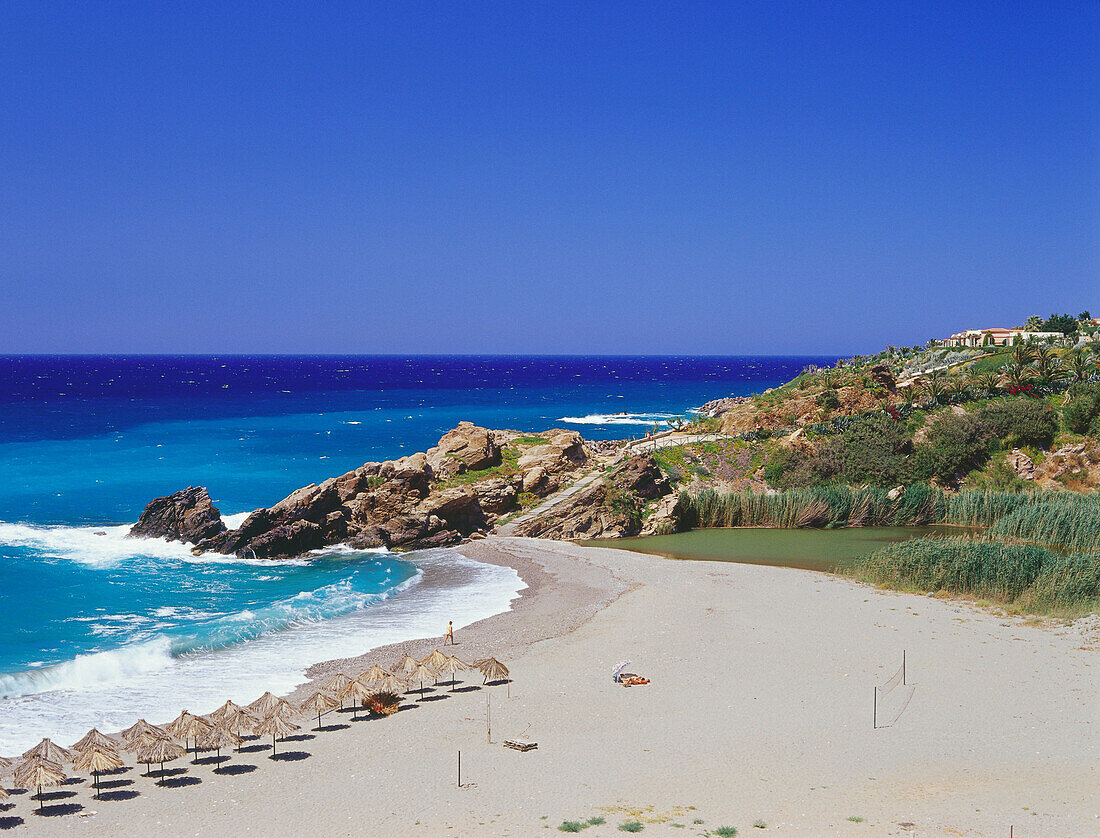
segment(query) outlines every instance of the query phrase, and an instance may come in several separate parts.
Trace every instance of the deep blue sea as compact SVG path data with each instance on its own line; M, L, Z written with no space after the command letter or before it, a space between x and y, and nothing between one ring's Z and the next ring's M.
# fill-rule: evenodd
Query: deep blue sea
M460 420L527 431L566 426L598 440L628 437L722 395L754 393L788 380L809 363L831 363L834 358L490 357L72 357L0 357L0 638L0 755L51 735L68 744L92 725L115 730L142 715L163 722L186 706L204 713L228 698L249 701L266 689L289 691L313 661L360 654L383 643L436 633L449 618L459 627L505 609L523 585L513 571L474 563L446 550L401 556L336 548L295 562L246 562L227 557L192 557L185 545L124 538L148 500L190 485L205 485L224 515L240 517L301 487L365 463L425 450Z

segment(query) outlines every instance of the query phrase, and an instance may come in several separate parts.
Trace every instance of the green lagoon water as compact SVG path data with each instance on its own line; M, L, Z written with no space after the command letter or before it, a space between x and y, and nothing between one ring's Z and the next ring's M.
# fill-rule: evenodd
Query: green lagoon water
M733 528L700 529L669 535L586 541L588 545L613 547L660 555L674 559L724 561L777 566L822 571L832 571L852 565L856 559L872 553L887 544L924 536L961 535L966 528L943 526L917 527L876 527L821 529Z

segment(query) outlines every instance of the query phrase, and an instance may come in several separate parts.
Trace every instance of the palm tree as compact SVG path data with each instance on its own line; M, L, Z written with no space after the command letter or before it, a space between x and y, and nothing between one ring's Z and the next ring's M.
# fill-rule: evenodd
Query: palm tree
M1018 343L1013 346L1010 357L1015 364L1020 367L1025 367L1031 363L1035 357L1035 351L1033 347L1027 344L1022 343Z
M1030 382L1033 372L1032 368L1014 361L1002 366L1002 372L1006 385L1016 385L1016 386Z
M971 378L971 386L974 390L983 391L989 394L994 394L999 388L999 378L996 373L989 372L974 375Z
M1095 367L1095 363L1087 352L1082 350L1078 350L1067 354L1067 369L1076 381L1082 381L1089 377Z
M1055 358L1051 361L1043 364L1037 367L1036 380L1041 384L1047 386L1052 386L1062 381L1069 375L1068 371L1064 369L1059 359Z
M968 378L960 374L950 376L947 383L947 387L952 396L960 400L965 396L969 389L969 383Z

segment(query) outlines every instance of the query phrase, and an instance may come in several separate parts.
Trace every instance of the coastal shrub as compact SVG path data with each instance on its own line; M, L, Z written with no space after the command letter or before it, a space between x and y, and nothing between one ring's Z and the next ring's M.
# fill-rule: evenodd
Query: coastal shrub
M1094 382L1086 382L1072 385L1068 391L1070 400L1063 411L1063 422L1068 430L1074 433L1100 435L1100 383Z
M840 407L840 400L836 389L827 389L818 394L815 400L816 404L826 410L832 410Z
M939 418L929 430L926 443L917 448L916 469L918 477L926 479L933 476L945 481L953 481L970 471L980 467L989 459L993 449L991 434L984 422L975 416L949 413Z
M1001 440L1007 440L1018 446L1029 445L1046 448L1051 445L1058 431L1058 417L1044 402L1030 399L1010 399L985 405L978 413L978 421L988 428L991 433Z
M912 465L909 459L912 448L911 441L897 422L886 416L862 416L829 442L820 455L823 461L822 472L828 472L831 459L846 482L857 484L865 483L882 487L890 487L911 482Z

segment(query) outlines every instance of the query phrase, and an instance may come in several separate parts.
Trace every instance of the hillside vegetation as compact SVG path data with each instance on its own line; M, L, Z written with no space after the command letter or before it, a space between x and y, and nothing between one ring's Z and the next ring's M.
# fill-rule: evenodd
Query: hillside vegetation
M1100 481L1100 343L1091 322L1071 330L1074 318L1053 316L1069 333L1065 339L1011 346L954 349L937 347L889 348L880 354L843 360L831 368L808 368L788 384L751 398L721 400L692 430L714 433L713 441L664 449L654 457L680 491L680 526L818 527L944 523L982 526L984 534L949 540L919 539L894 545L870 557L858 572L867 580L890 586L991 597L1025 610L1094 611L1100 602L1100 501L1094 491Z

